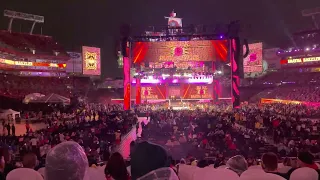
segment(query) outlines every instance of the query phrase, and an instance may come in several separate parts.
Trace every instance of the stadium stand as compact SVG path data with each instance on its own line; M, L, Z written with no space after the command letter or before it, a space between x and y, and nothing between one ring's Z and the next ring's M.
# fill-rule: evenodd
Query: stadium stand
M0 31L0 39L2 48L0 49L3 50L9 53L17 53L17 55L21 54L22 53L26 53L29 55L38 55L36 56L42 55L53 56L63 58L67 58L68 56L65 50L51 37L50 36L34 35L4 31L2 31L4 30Z

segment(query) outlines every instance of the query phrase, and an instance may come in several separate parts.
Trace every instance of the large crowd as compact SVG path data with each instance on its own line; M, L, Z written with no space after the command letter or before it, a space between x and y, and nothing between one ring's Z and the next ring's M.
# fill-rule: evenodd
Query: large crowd
M120 105L84 104L69 112L68 118L63 117L64 112L56 111L44 116L48 128L32 132L27 122L25 136L15 136L10 131L1 137L1 148L0 155L3 160L1 166L2 170L0 174L2 179L22 179L28 175L34 179L67 179L71 177L78 180L87 179L115 179L119 180L138 179L182 179L207 179L214 176L218 179L249 179L255 177L256 172L261 177L272 179L318 179L319 168L315 160L319 158L320 153L318 128L319 124L318 119L309 119L318 113L318 109L300 105L268 104L244 104L238 109L233 109L226 105L209 105L204 109L175 111L167 108L144 106L136 107L134 111L123 111ZM136 141L124 142L128 132L136 131L142 127L142 133ZM120 148L123 143L130 143L130 157L125 159ZM148 121L138 122L138 115L147 117Z
M276 72L271 72L259 78L249 79L245 80L250 82L249 88L245 90L249 89L249 96L252 101L256 101L262 98L267 98L276 99L297 101L310 102L314 103L315 102L320 102L319 83L319 72L304 72L280 70ZM252 89L256 89L256 92L252 91ZM252 93L257 95L254 96L253 97ZM243 93L246 94L246 92Z
M27 175L33 179L68 179L73 176L75 180L106 179L124 180L135 179L176 179L185 180L210 179L214 177L218 179L285 179L289 180L304 179L308 180L319 179L319 169L320 149L319 126L320 108L316 106L310 106L299 104L276 104L244 103L237 109L233 109L226 102L221 100L222 103L211 104L205 101L189 105L193 107L186 110L173 110L164 102L134 106L132 111L123 111L122 105L89 104L82 102L71 108L56 106L46 106L45 111L35 109L21 110L21 122L26 122L26 133L21 136L17 136L15 124L10 121L2 121L2 129L0 141L0 156L2 160L0 166L0 178L9 180L24 179ZM11 98L22 98L26 95L32 93L48 94L53 92L68 97L77 90L80 95L100 94L91 99L102 102L109 102L108 97L111 91L106 92L93 88L94 84L88 78L58 77L49 79L38 77L30 78L1 74L0 95ZM259 97L312 102L320 102L319 91L316 83L317 79L311 78L312 83L308 82L303 86L297 86L293 83L273 82L277 85L264 84L259 81L250 83L253 88L258 84L262 86L270 86L267 90L260 92ZM45 123L47 128L36 130L29 127L33 118ZM268 82L275 76L267 76L259 80ZM140 121L138 117L146 117L147 120ZM231 96L222 93L222 98ZM228 92L222 88L222 92Z
M0 95L8 97L15 98L23 99L26 95L34 93L40 93L46 95L53 93L61 95L66 97L70 97L74 91L74 87L76 88L79 94L84 95L88 90L91 86L90 78L72 77L26 77L14 75L6 74L0 74Z
M274 89L270 91L270 89L268 94L263 97L267 98L272 98L288 100L300 101L311 102L320 102L320 88L317 86L307 86L305 87L279 87Z

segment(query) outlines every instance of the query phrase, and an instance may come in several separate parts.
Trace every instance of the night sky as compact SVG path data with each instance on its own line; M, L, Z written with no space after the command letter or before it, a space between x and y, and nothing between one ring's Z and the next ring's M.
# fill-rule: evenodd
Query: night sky
M127 23L137 27L142 27L152 25L166 25L166 21L163 16L168 16L170 12L174 9L178 17L183 17L183 25L194 24L206 24L210 25L218 23L228 23L233 20L239 20L246 28L245 34L250 42L264 41L268 47L276 47L285 44L290 45L290 34L297 31L311 29L313 26L311 18L301 16L301 9L320 7L320 0L223 0L219 1L215 0L120 0L0 0L0 11L2 15L5 9L40 15L45 16L45 24L36 26L35 33L40 33L42 28L43 34L52 36L69 51L80 51L82 45L100 47L102 50L102 75L109 77L114 77L121 76L121 69L118 69L116 58L116 45L119 38L119 28L122 24ZM31 22L25 22L16 20L13 25L14 31L28 32L31 26ZM8 19L0 16L0 29L6 29L8 24Z

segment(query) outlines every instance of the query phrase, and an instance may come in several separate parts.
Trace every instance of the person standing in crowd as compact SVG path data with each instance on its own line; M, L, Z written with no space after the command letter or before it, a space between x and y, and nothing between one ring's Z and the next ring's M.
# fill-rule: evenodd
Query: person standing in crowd
M37 157L36 154L32 153L28 153L24 155L23 158L22 163L24 168L25 168L36 169L34 168L38 165L37 161Z
M4 169L5 171L5 162L4 157L1 151L0 154L0 180L5 180Z
M2 127L3 129L2 134L5 135L6 124L4 119L2 122Z
M12 155L11 151L7 148L2 148L1 150L4 157L5 165L4 172L3 170L4 176L7 176L7 174L16 168L16 167L13 161L12 160Z
M129 174L127 170L126 164L121 154L117 152L113 154L112 154L105 168L105 173L107 180L113 180L111 179L118 180L130 180L130 178Z
M12 136L16 136L15 131L15 124L13 122L11 128L12 132Z
M276 154L270 152L262 155L261 162L262 169L267 173L270 173L278 175L284 178L287 178L286 175L278 172L278 159Z
M38 151L37 153L38 149L38 144L39 142L37 137L33 136L30 141L31 143L31 148L33 153L38 154Z
M26 120L26 126L25 124L26 130L27 135L28 134L30 130L30 125L28 120Z
M6 135L10 136L11 134L11 127L9 121L8 124L6 126L8 134Z
M23 168L18 168L13 170L9 172L6 178L8 180L19 180L26 179L39 180L43 180L43 179L42 175L38 172L33 169L37 166L37 158L35 154L31 153L26 153L28 154L24 155L22 162L23 166Z

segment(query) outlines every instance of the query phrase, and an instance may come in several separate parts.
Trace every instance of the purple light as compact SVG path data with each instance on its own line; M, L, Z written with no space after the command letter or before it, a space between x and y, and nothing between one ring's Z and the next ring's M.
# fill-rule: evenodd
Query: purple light
M174 83L178 83L178 79L175 79L171 82Z
M220 39L223 39L223 37L224 36L220 35Z
M209 84L213 82L213 79L209 78L211 79L188 79L188 82L191 83L209 83Z
M161 82L159 79L141 79L141 83L144 84L157 84ZM136 80L134 78L132 81L133 84L136 84Z

